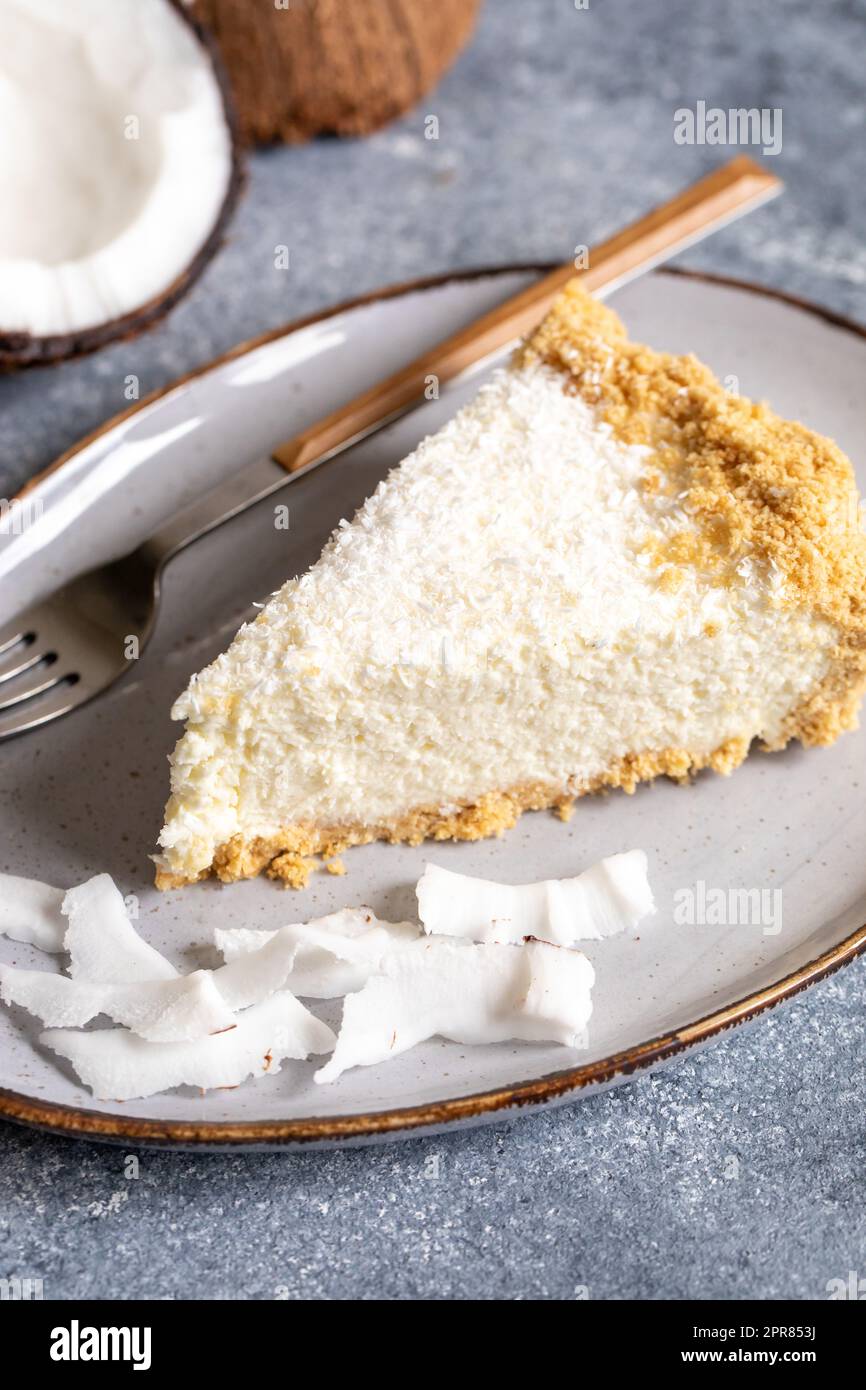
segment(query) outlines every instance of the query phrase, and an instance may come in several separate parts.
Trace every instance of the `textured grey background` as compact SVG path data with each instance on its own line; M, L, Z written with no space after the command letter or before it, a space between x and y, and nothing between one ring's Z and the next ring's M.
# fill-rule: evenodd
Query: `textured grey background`
M223 1156L141 1153L138 1179L125 1177L123 1151L59 1141L0 1125L0 1276L43 1277L47 1298L574 1298L587 1288L590 1298L824 1298L828 1279L866 1272L866 1059L862 1006L866 964L860 961L754 1028L630 1087L516 1124L383 1148L296 1156ZM123 404L123 377L134 371L147 392L251 334L386 282L462 266L567 257L575 244L597 240L716 163L727 151L673 144L673 111L703 98L709 105L782 108L784 147L774 165L789 183L787 197L684 257L683 263L786 288L866 322L866 152L862 58L866 41L866 5L860 0L701 0L593 0L584 12L568 0L489 0L475 41L433 95L395 127L365 142L327 142L255 156L248 193L226 247L192 294L158 332L85 361L0 382L0 494L4 495ZM275 273L272 253L279 242L291 246L292 272ZM428 112L441 121L438 143L422 138Z

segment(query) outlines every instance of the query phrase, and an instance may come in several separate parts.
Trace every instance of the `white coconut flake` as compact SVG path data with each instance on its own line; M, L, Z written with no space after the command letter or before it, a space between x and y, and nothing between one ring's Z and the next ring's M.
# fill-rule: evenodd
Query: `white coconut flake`
M577 951L564 951L548 943L532 942L524 946L484 945L433 937L417 942L382 961L382 973L371 977L361 990L346 997L338 1041L331 1060L314 1075L319 1083L333 1082L348 1068L381 1063L431 1037L440 1036L468 1045L515 1039L558 1042L570 1047L583 1045L583 1032L590 1016L594 971L588 959Z
M277 936L278 930L265 930L253 928L215 928L214 933L214 941L217 949L222 955L226 963L230 963L251 953L258 953L266 944Z
M286 940L295 942L297 950L292 970L283 983L297 995L308 998L336 998L360 989L386 956L419 939L419 928L412 922L391 923L380 920L367 908L348 908L304 924L293 924L275 932L246 929L216 929L215 942L227 962L231 963L250 953L260 954L275 938L283 934Z
M64 945L70 956L69 975L76 979L105 984L125 984L177 978L179 972L159 952L140 937L130 922L122 895L108 874L101 874L66 892L61 908L68 921Z
M312 998L337 998L362 988L368 979L381 968L384 961L419 940L420 932L414 922L392 923L381 922L356 938L335 936L311 924L295 929L301 947L298 960L290 978L291 987L300 996Z
M16 941L35 945L41 950L54 953L62 952L66 923L60 910L65 891L39 881L8 874L0 874L0 934Z
M276 991L286 987L289 980L298 947L292 928L288 927L273 933L255 933L270 938L256 949L240 954L212 974L214 986L224 1003L233 1010L243 1009L261 1002Z
M97 1099L122 1101L146 1097L181 1085L189 1085L204 1089L238 1086L248 1078L279 1072L283 1059L302 1059L330 1051L335 1041L332 1030L306 1010L289 991L279 991L238 1018L236 1028L206 1039L175 1043L146 1041L123 1029L83 1032L66 1029L49 1030L41 1035L40 1042L69 1061L80 1078Z
M580 940L600 940L635 926L641 919L655 910L647 873L647 855L640 849L608 857L575 878L512 886L462 875L429 863L416 888L420 917L426 932L487 943L517 943L530 937L567 947Z
M319 929L340 937L357 937L375 925L381 925L369 909L362 907L343 909L304 924L296 923L289 924L294 928L301 926ZM258 951L262 945L276 937L279 930L264 930L252 928L216 928L214 934L215 943L228 963L242 955Z
M185 977L128 984L94 983L44 971L32 971L0 966L0 998L6 1004L20 1005L50 1028L81 1027L102 1014L150 1041L177 1042L197 1039L235 1027L237 1020L215 985L213 973L206 971L196 971Z

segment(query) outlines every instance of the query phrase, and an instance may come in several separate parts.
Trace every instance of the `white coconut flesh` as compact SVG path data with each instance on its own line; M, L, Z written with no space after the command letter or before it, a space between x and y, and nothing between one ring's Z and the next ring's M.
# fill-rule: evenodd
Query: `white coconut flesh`
M0 0L0 127L11 137L0 141L0 333L25 333L37 338L73 334L123 318L166 294L193 262L218 223L231 184L233 165L232 137L222 93L209 52L170 0Z

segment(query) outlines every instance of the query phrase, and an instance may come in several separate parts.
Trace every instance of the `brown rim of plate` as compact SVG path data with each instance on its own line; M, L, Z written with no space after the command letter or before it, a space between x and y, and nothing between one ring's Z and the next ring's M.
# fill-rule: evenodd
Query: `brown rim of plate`
M130 1141L156 1147L208 1146L215 1148L322 1145L412 1134L448 1124L501 1117L526 1107L554 1103L634 1075L679 1056L774 1007L830 975L866 951L866 923L837 944L782 979L688 1025L596 1061L490 1091L381 1112L250 1122L187 1122L118 1116L39 1100L0 1088L0 1118L64 1136L119 1142ZM408 281L357 297L244 342L154 393L107 421L28 482L19 497L119 423L182 384L260 346L346 311L414 292L493 275L548 270L551 264L526 263L449 273ZM730 277L667 267L656 273L673 274L756 294L785 303L865 339L866 327L795 296Z

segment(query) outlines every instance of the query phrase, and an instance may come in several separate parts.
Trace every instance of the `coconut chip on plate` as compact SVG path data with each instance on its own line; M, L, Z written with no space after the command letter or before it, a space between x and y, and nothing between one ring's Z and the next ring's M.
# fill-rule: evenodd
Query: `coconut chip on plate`
M368 908L347 908L304 924L293 924L280 930L298 945L291 973L284 980L285 986L300 997L324 999L340 997L361 988L378 968L385 957L419 939L421 929L412 922L391 923L379 920ZM251 929L215 929L215 943L228 963L233 963L251 954L258 955L279 933Z
M248 1078L277 1073L283 1059L299 1059L331 1051L335 1041L332 1029L312 1015L289 991L279 991L237 1017L237 1026L227 1032L190 1042L149 1042L122 1028L85 1032L69 1029L50 1030L41 1035L40 1042L68 1060L79 1077L98 1099L123 1101L146 1097L184 1084L204 1089L238 1086Z
M351 908L273 931L217 930L214 937L226 963L214 971L199 970L184 975L136 933L116 884L104 873L65 893L31 881L0 877L0 931L70 953L69 976L0 966L0 999L23 1006L51 1025L39 1041L66 1058L98 1099L135 1099L187 1083L201 1089L236 1086L249 1077L278 1071L281 1060L334 1051L314 1080L329 1083L349 1068L380 1063L436 1035L471 1046L514 1039L582 1046L592 1007L593 966L580 951L559 949L581 940L599 940L632 926L654 908L643 851L609 857L576 878L514 887L458 875L429 864L416 889L425 936L414 922L384 923L367 908ZM346 995L339 1038L297 1000L297 993L316 999ZM123 1027L84 1032L77 1029L98 1015L107 1015Z
M44 951L52 953L62 952L66 923L61 911L65 891L41 882L9 874L0 874L0 935L22 943L32 944Z
M381 973L372 976L361 990L346 997L341 1028L331 1060L314 1075L317 1083L333 1082L348 1068L380 1063L436 1035L464 1044L482 1044L514 1039L558 1042L570 1047L583 1046L583 1034L592 1010L593 966L582 953L535 941L522 945L483 945L431 936L382 961Z
M70 955L69 975L74 979L104 984L130 984L136 982L177 979L180 974L171 963L138 935L129 918L123 897L109 875L103 873L68 891L63 898L62 911L67 921L64 948Z
M227 1005L234 1010L241 1010L261 1002L276 990L289 988L289 983L297 950L297 942L291 927L268 933L269 939L257 950L241 955L211 973L215 987Z
M80 1027L102 1014L149 1041L170 1042L192 1041L236 1026L235 1011L260 1003L282 987L291 972L297 947L295 938L285 930L270 934L265 945L214 971L197 970L183 977L161 954L139 937L128 917L120 892L106 874L67 892L62 905L70 923L66 938L72 976L0 966L0 997L4 1003L21 1005L49 1027Z
M458 874L429 863L416 888L420 918L427 933L485 942L518 942L531 938L569 947L578 941L601 940L635 926L641 919L655 910L647 873L647 855L640 849L605 858L575 878L512 886Z
M97 1016L103 1015L132 1030L143 1039L162 1042L194 1040L235 1027L237 1019L217 988L211 972L200 970L184 977L119 984L95 983L45 971L24 970L0 965L0 998L6 1004L19 1004L49 1027L82 1027Z

